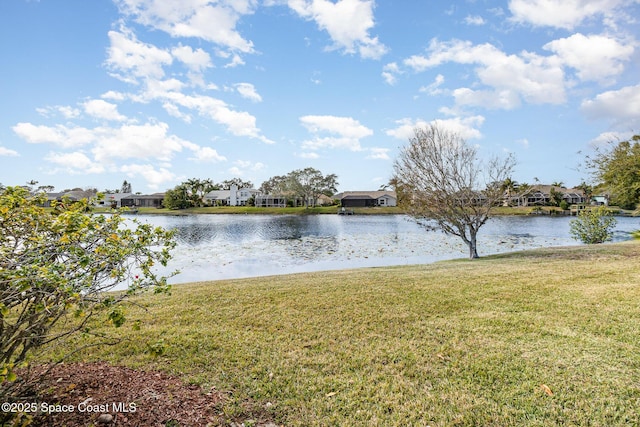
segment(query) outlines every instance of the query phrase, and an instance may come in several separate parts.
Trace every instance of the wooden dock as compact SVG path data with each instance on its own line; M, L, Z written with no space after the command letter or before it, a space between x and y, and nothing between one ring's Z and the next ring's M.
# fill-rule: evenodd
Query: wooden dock
M344 208L339 209L337 213L340 215L354 215L354 211L351 209L347 209L343 207Z

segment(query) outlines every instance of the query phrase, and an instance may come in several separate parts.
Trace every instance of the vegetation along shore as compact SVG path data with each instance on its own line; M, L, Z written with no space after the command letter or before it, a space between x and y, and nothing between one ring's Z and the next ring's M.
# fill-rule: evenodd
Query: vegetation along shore
M306 215L329 214L337 214L340 208L336 206L301 207L269 208L246 206L219 206L217 207L198 207L176 210L161 208L140 208L132 210L123 209L123 213L134 212L139 214L162 215L173 215L216 214L241 214L264 215ZM564 211L558 208L546 206L529 206L525 207L497 206L491 210L492 215L502 216L507 215L569 215L571 211ZM373 207L349 208L354 215L401 215L406 213L403 208L396 206L392 207ZM610 212L614 215L639 216L640 210L624 210L612 207ZM94 212L110 212L113 210L106 208L96 208Z
M473 261L457 260L425 265L324 272L261 278L197 283L175 286L171 295L138 296L126 312L127 321L120 329L123 339L118 345L89 347L72 355L65 363L98 361L179 376L186 384L197 385L205 393L221 393L216 412L222 422L251 425L321 426L332 425L369 426L533 426L566 425L614 426L638 425L640 410L640 242L546 249L492 256ZM86 334L60 346L60 353L94 342ZM57 348L48 348L38 361L56 360ZM109 328L102 323L91 326L95 333ZM152 409L138 405L138 414Z

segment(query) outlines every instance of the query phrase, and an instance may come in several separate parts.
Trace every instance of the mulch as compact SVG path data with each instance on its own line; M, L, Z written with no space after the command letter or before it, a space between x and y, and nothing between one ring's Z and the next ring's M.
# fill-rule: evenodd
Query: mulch
M71 363L53 366L49 371L47 366L39 366L31 368L31 374L36 376L39 407L44 404L53 413L36 415L31 426L68 427L83 426L125 427L132 426L167 427L190 426L196 427L219 426L243 426L244 422L225 419L222 409L226 395L216 390L206 391L195 385L186 384L179 378L155 371L143 371L102 363ZM273 422L263 420L257 421L248 413L247 419L253 418L249 424L257 426L276 426ZM63 407L54 405L68 405Z

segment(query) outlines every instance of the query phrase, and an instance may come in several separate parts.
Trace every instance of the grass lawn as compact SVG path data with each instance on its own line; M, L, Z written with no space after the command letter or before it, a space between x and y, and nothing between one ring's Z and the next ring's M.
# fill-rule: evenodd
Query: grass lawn
M258 407L271 413L278 423L290 426L639 426L640 422L640 242L626 243L549 249L418 266L389 267L176 285L171 296L146 296L137 300L141 306L128 308L128 322L119 330L128 340L116 346L91 348L73 356L77 361L104 360L137 368L165 370L209 390L213 386L229 394L223 410L230 416L239 416L250 407ZM165 352L155 357L146 350L150 342ZM89 343L88 338L77 338L76 345ZM142 321L139 331L133 327L136 320Z

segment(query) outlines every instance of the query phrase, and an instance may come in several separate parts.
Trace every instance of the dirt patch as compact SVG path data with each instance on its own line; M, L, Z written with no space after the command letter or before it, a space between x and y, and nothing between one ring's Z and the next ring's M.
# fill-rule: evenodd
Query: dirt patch
M111 427L139 426L162 427L192 426L196 427L230 425L242 426L242 422L225 419L222 410L226 395L216 390L203 390L198 386L186 384L178 378L159 372L140 371L129 368L110 365L106 363L73 363L54 366L48 373L45 366L32 368L31 374L39 376L37 388L39 407L45 407L53 413L37 415L32 425L52 427L98 426ZM253 426L276 426L272 423L252 421ZM247 417L252 420L260 417Z

